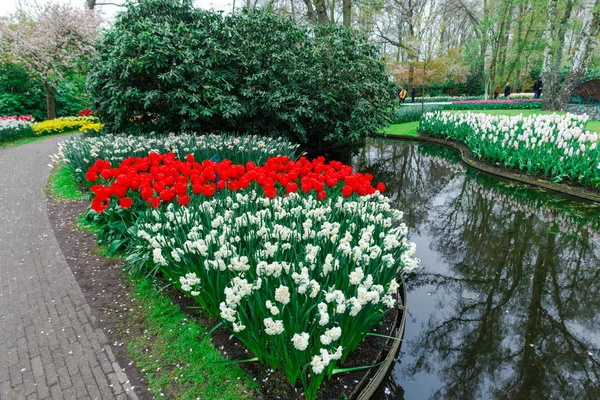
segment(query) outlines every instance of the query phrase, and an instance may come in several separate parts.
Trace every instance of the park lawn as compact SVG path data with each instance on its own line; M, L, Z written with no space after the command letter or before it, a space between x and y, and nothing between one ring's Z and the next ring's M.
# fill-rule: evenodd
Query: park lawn
M491 115L496 115L515 116L521 114L525 116L540 114L549 114L556 113L561 115L565 115L565 112L558 111L552 111L534 110L528 109L524 110L514 109L508 110L450 110L446 112L459 112L463 113L467 112L478 113L483 113ZM420 136L417 132L417 128L419 125L419 121L400 124L393 124L384 129L384 134L392 136L404 136L413 137ZM591 131L600 133L600 120L591 120L587 123L586 128Z
M393 124L384 129L384 134L394 136L403 136L418 137L417 128L419 125L419 121L410 122L399 124Z
M23 137L10 140L6 141L0 141L0 148L6 148L15 147L47 139L51 137L58 137L72 135L79 132L75 130L73 131L63 132L63 133L52 135L47 135L28 137Z

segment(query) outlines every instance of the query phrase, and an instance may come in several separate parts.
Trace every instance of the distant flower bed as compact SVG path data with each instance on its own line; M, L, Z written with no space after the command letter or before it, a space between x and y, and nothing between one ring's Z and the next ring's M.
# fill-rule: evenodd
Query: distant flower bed
M477 100L486 100L484 96L447 96L442 95L438 96L434 96L416 97L415 101L422 102L459 102ZM510 95L510 99L530 99L534 97L534 93L514 93Z
M0 117L0 141L5 141L28 136L33 136L32 124L35 119L30 115L25 116L6 116Z
M525 172L544 175L556 182L569 181L585 186L592 186L600 190L600 150L598 146L599 134L586 131L587 116L569 114L562 116L555 114L550 115L514 116L497 116L480 113L459 113L437 112L425 114L420 122L419 131L431 136L460 141L468 146L475 156L505 167L520 169Z
M539 99L512 99L508 99L490 100L475 100L455 101L451 104L500 104L521 103L540 103L543 101Z
M482 110L505 109L541 109L542 105L542 100L538 99L509 99L505 100L480 100L458 101L451 104L444 105L444 110Z
M84 128L90 130L98 132L102 125L99 122L97 118L88 116L84 116L80 117L62 117L32 124L32 128L36 136L41 136L57 134L73 131L82 131Z

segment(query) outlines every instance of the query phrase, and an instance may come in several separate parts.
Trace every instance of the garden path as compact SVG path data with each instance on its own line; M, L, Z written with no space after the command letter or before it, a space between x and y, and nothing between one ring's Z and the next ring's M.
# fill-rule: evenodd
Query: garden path
M53 234L47 212L44 190L50 169L48 156L56 152L56 145L65 137L48 139L0 151L0 399L88 399L116 399L137 398L128 380L115 358L104 333L98 326L88 304L65 259Z

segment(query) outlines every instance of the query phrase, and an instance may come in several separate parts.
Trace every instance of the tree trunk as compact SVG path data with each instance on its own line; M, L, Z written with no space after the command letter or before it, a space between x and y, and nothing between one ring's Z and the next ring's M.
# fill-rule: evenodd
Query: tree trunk
M505 77L505 71L507 54L509 34L510 34L512 22L511 13L508 14L508 19L504 33L500 40L500 53L498 62L497 75L501 80L502 78L503 83L507 83L510 79L508 73Z
M330 14L329 18L332 24L335 20L335 5L336 1L335 0L331 0L331 2L329 5L330 10Z
M44 86L46 93L46 98L47 116L48 120L57 118L56 117L55 102L54 91L54 87L49 84L48 82L44 82Z
M325 1L326 0L314 0L317 17L317 23L321 25L329 24L331 22L330 21L327 14L327 7Z
M508 15L508 11L512 4L509 0L503 7L502 15L498 29L497 36L495 36L492 45L492 59L490 63L488 75L488 84L489 90L494 87L496 83L497 67L503 43L503 38L505 34L506 26Z
M508 69L506 76L509 77L518 65L519 67L516 72L515 79L513 87L516 91L517 88L518 78L520 75L520 70L521 66L520 62L520 58L526 44L529 43L529 38L532 31L533 24L535 20L535 13L531 12L530 20L529 21L524 35L523 37L522 31L523 30L521 17L519 20L517 36L517 46L515 58ZM525 74L527 69L527 55L526 59Z
M544 51L543 69L542 74L544 95L542 108L545 110L559 110L561 107L560 96L561 92L560 75L560 67L562 59L565 40L566 28L572 12L573 4L573 0L567 0L562 20L559 23L558 34L555 33L554 21L556 21L557 13L557 0L549 0L548 13L548 25L545 34L548 41Z
M487 51L488 43L488 34L489 28L487 25L489 21L489 4L487 0L483 0L483 18L482 23L480 27L479 37L481 41L480 48L480 58L477 62L478 64L476 67L478 76L483 77L485 76L485 59ZM484 86L485 94L485 98L488 98L488 94L489 96L487 81Z
M311 23L316 24L317 24L317 19L316 14L313 7L312 2L311 0L304 0L304 2L307 8L307 17Z
M571 94L575 88L585 76L590 58L593 51L594 43L590 38L598 34L599 20L599 14L594 15L594 9L598 0L584 0L583 4L583 14L582 29L572 62L572 66L566 78L557 101L558 108L563 108L570 100Z
M351 0L343 0L342 6L343 18L343 25L346 27L351 28L351 4L352 6Z

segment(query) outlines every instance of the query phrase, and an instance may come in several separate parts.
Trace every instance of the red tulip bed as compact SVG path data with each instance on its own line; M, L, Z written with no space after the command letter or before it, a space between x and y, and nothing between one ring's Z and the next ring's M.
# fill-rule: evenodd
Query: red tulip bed
M318 200L324 200L327 196L325 187L336 188L339 182L343 181L340 192L345 197L350 197L354 192L361 196L384 191L385 185L380 182L373 188L370 174L353 173L351 167L335 161L326 165L324 157L320 157L310 162L304 156L295 161L286 156L268 158L263 166L258 166L251 162L238 166L227 160L220 162L205 160L200 163L195 161L193 155L188 155L184 161L176 159L174 153L162 154L151 153L147 158L126 158L117 168L111 168L110 161L98 160L86 173L86 178L91 184L101 180L106 184L92 186L91 190L95 195L92 201L92 209L97 212L101 212L108 208L110 198L117 199L121 208L128 209L132 207L134 197L142 200L153 208L158 208L161 204L175 201L181 206L188 206L192 195L201 195L206 198L212 197L216 191L228 190L234 192L247 189L254 182L261 188L264 196L268 198L275 198L278 193L285 195L300 190L304 193L315 192Z
M326 162L322 156L311 161L304 157L270 156L263 163L201 160L189 154L178 157L173 153L151 153L146 156L124 158L116 164L98 158L84 174L92 193L90 216L102 227L100 235L108 244L125 252L129 268L138 268L166 281L192 299L210 315L220 320L255 356L251 359L284 373L292 387L301 385L305 398L313 400L322 381L347 370L336 369L397 302L397 289L404 275L416 267L419 261L412 257L416 247L406 239L407 229L400 221L403 213L390 207L383 183L374 183L372 175L353 172L352 167L336 161Z

